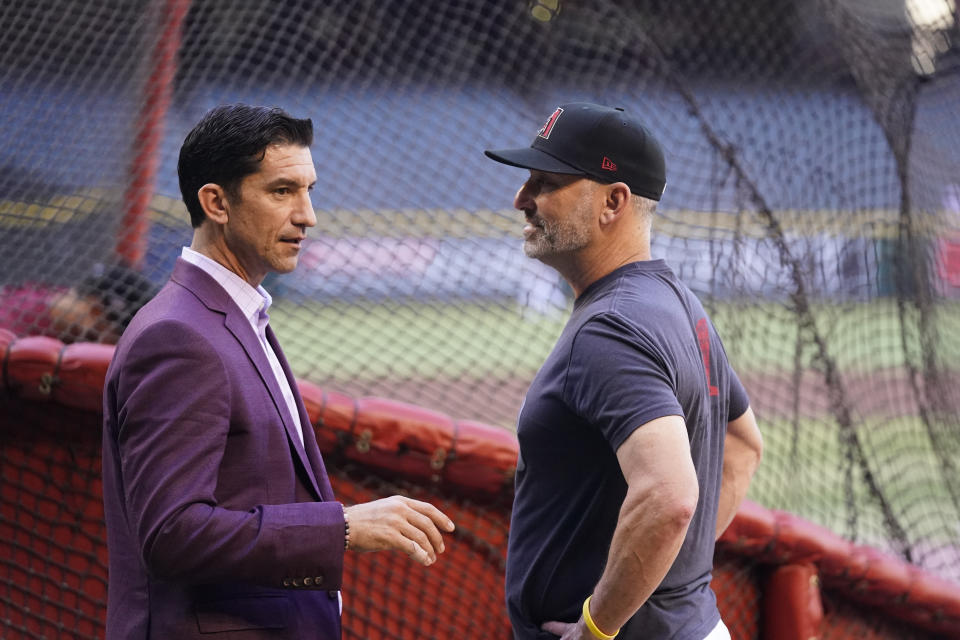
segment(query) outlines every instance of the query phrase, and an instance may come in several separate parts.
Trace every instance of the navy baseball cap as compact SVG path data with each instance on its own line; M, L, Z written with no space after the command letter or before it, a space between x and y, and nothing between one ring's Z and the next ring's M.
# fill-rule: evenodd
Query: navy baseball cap
M664 155L660 145L648 129L622 109L581 102L560 105L539 131L529 148L484 151L486 155L496 161L513 166L555 173L587 176L606 183L625 182L634 194L659 201L666 183L666 175Z

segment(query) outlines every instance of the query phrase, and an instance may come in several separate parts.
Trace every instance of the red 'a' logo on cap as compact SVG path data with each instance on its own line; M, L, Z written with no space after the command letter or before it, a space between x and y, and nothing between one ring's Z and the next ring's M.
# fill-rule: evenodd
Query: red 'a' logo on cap
M563 108L558 107L553 113L548 120L538 132L538 136L543 138L548 139L559 117L563 112Z
M601 169L609 171L616 172L617 170L617 165L611 160L608 157L604 156L601 165Z

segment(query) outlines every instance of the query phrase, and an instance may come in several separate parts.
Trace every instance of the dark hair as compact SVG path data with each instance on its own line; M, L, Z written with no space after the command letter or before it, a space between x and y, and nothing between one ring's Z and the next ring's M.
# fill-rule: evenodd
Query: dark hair
M95 273L85 278L75 289L78 296L96 298L104 310L105 318L120 329L119 333L128 326L133 317L159 290L158 286L137 271L123 264L118 264L104 270L98 266Z
M206 218L197 195L200 188L209 183L217 184L236 197L242 178L257 172L268 146L274 144L290 144L309 147L313 140L313 127L311 119L295 119L281 109L240 104L218 106L207 113L186 137L180 151L178 165L179 184L183 200L190 214L192 227L198 228Z

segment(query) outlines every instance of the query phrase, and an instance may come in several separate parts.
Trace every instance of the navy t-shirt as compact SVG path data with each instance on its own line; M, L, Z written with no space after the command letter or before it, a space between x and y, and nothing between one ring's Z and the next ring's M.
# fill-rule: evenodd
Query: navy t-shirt
M701 640L720 620L710 583L726 425L746 411L749 401L700 302L661 259L627 264L590 285L576 300L573 313L554 348L530 386L518 420L519 457L506 572L506 593L509 615L518 640L556 637L539 629L545 620L577 621L582 604L600 579L627 486L615 452L634 430L657 418L677 414L685 419L699 484L699 502L678 557L659 587L621 631L619 638Z

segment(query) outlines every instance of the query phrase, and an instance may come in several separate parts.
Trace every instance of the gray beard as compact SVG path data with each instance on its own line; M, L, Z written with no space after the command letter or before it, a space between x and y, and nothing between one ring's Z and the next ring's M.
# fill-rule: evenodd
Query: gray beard
M540 259L554 255L576 251L586 247L589 242L588 232L577 226L575 221L567 221L560 223L545 223L541 220L537 220L535 236L524 241L523 248L525 255L530 258Z

